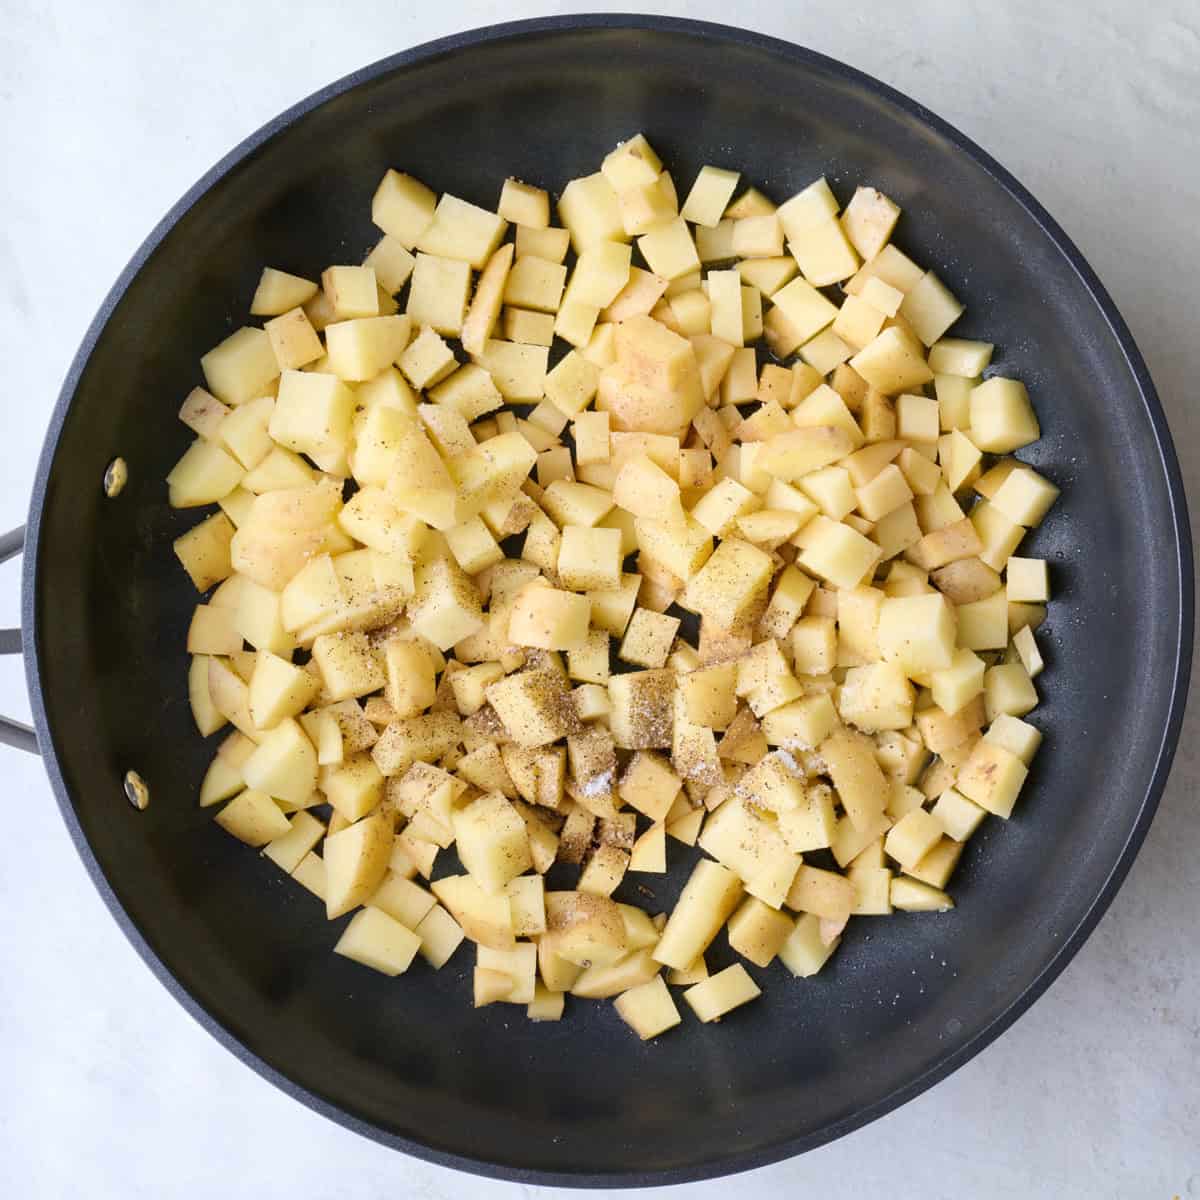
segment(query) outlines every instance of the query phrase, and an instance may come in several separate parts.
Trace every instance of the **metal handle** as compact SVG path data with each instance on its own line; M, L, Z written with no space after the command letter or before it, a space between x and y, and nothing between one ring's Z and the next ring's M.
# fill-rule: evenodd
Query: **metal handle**
M0 715L0 745L8 745L37 755L39 749L35 731L29 726ZM24 545L24 527L0 536L0 564L21 552ZM0 654L19 654L22 650L22 637L20 629L0 629Z

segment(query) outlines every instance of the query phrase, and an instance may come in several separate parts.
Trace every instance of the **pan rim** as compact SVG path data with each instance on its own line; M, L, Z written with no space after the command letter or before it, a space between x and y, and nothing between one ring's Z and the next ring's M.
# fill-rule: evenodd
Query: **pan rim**
M1044 993L1086 941L1113 900L1142 845L1162 795L1180 735L1190 680L1195 598L1190 523L1180 467L1168 424L1146 365L1130 331L1098 277L1066 233L1021 183L976 143L921 104L862 71L805 47L738 27L683 18L613 13L532 18L464 31L404 50L361 68L300 100L243 140L191 186L146 237L107 294L72 360L51 416L35 476L29 512L21 601L25 668L35 726L52 789L73 842L95 887L135 950L167 990L223 1047L280 1090L338 1124L384 1145L438 1165L522 1184L581 1188L662 1186L715 1178L772 1164L831 1142L898 1108L958 1069L998 1037ZM127 289L177 223L208 191L268 141L316 108L377 78L465 49L542 36L597 30L626 30L677 35L762 50L802 70L814 70L855 85L918 120L971 159L1001 185L1052 242L1096 304L1122 352L1146 410L1164 474L1179 577L1177 647L1168 714L1145 795L1127 839L1100 890L1066 938L1007 1009L924 1072L865 1107L813 1134L784 1139L759 1150L714 1155L699 1163L661 1170L576 1173L518 1167L445 1150L385 1130L298 1084L252 1051L230 1027L189 992L130 917L88 843L66 788L42 696L41 652L43 632L35 625L41 522L51 470L70 405L88 362Z

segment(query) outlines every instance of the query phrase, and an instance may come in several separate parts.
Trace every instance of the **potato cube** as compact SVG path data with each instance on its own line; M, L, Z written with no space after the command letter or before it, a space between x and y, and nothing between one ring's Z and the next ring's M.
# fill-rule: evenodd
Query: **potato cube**
M544 939L555 954L569 962L581 966L599 965L611 966L626 955L628 946L625 923L619 907L610 898L587 893L558 891L545 893L547 933Z
M979 449L987 453L1006 454L1038 440L1041 436L1040 427L1024 385L1018 381L998 376L994 376L975 387L970 394L970 425L972 440Z
M332 700L337 701L367 695L384 687L385 672L379 656L365 633L348 632L321 635L313 641L312 657L321 673L321 679L326 692Z
M334 376L287 371L281 376L279 393L270 418L269 433L274 440L289 449L318 458L343 451L349 438L354 409L354 397L350 390Z
M452 813L456 848L463 865L484 891L494 895L503 892L510 881L532 868L528 837L524 821L504 796L498 793L488 793Z
M850 365L876 390L888 396L919 387L933 379L933 374L926 364L922 347L915 337L901 326L891 326L886 328L865 347L850 359Z
M717 974L686 989L683 996L700 1020L707 1023L719 1019L734 1009L761 995L761 990L741 965L736 963Z
M956 608L957 620L957 645L976 651L1004 649L1008 638L1008 604L1005 592L1001 589L985 599L960 605Z
M557 572L564 587L575 590L607 590L619 587L621 580L621 538L619 530L600 528L584 528L568 524L562 531L562 540L558 555ZM584 605L587 615L586 620L590 620L591 604L584 598Z
M420 948L422 939L380 908L368 906L355 915L345 929L334 947L334 952L378 971L387 976L394 977L406 971Z
M437 201L433 191L411 176L389 170L377 188L372 201L372 221L387 234L398 239L402 246L412 249L433 220Z
M208 391L225 403L235 406L265 394L279 374L280 369L268 334L263 330L251 327L241 327L200 359Z
M674 280L700 268L700 259L684 217L678 217L674 221L666 222L638 238L637 245L650 270L655 274L670 280Z
M1041 732L1028 723L1008 714L1002 714L996 718L984 736L985 741L1001 746L1017 756L1026 766L1030 764L1042 740Z
M417 240L416 247L425 254L464 261L476 270L481 270L500 243L507 228L507 222L500 216L446 193L438 201L431 224L425 229Z
M430 388L454 372L458 364L451 349L431 327L425 325L418 335L399 356L399 366L413 387L419 390Z
M436 904L413 930L421 940L420 953L435 969L439 969L448 961L464 938L463 930L449 913L440 904Z
M670 670L645 670L615 676L609 680L608 691L612 710L608 719L617 746L628 749L644 749L670 746L672 741L674 701L674 672Z
M976 830L983 821L987 814L985 810L963 795L956 788L950 788L943 792L930 811L930 815L939 823L945 835L959 842L965 842Z
M991 497L990 506L1016 523L1029 528L1039 525L1059 494L1059 489L1033 470L1022 466L1011 471Z
M836 319L839 310L807 280L796 278L772 295L772 302L786 320L789 328L797 340L797 345L808 342Z
M450 257L441 257L425 253L418 253L410 284L407 313L413 323L428 326L444 336L457 336L462 332L471 282L471 270L469 264Z
M701 956L735 908L743 893L742 883L733 872L718 863L702 858L696 865L668 919L659 942L652 952L654 959L670 967L685 969Z
M515 599L509 620L508 638L515 645L532 646L547 650L568 650L583 643L587 635L591 611L591 606L586 597L535 583L525 588Z
M260 651L257 656L255 669L249 685L249 702L251 717L260 729L272 728L285 718L295 716L309 703L321 685L321 681L308 672L267 651Z
M818 973L824 964L836 949L841 939L836 937L827 943L820 937L820 918L813 914L805 913L798 918L788 938L779 951L779 958L793 975L806 978Z
M257 747L242 766L242 773L249 787L300 807L305 806L317 783L317 762L315 749L295 720L285 718L261 736Z
M848 916L854 903L854 888L850 881L836 872L812 867L806 864L799 867L787 895L786 904L795 911L813 914L824 919L836 921Z
M167 476L169 504L174 508L197 507L221 500L234 490L245 475L245 470L238 461L218 446L203 438L197 438L175 465Z
M938 592L921 595L886 598L881 606L878 628L879 648L885 660L898 662L910 677L920 676L949 667L953 658L956 634L955 609Z
M610 458L610 435L609 414L605 412L588 412L578 411L572 424L577 465L582 466L595 463L607 463ZM550 393L558 390L558 383L551 384L552 371L547 378L547 397L565 412L563 404Z
M532 256L526 256L516 260L508 274L503 293L505 303L519 307L547 313L556 313L560 306L566 281L567 269L560 264Z
M985 500L976 505L969 516L983 545L983 550L978 556L986 565L997 571L1001 570L1024 536L1024 528L999 509L990 501Z
M932 271L927 271L907 292L898 314L911 328L926 346L934 345L963 312L965 308L949 291Z
M414 571L414 595L407 608L412 629L444 651L448 649L482 627L484 623L478 589L467 575L454 563L442 559L420 564Z
M331 307L333 319L338 321L377 316L379 312L378 285L373 269L366 266L331 266L322 273L322 287Z
M843 721L869 733L907 728L912 722L915 694L901 666L893 661L848 668L838 699L838 711Z
M714 228L718 225L737 185L739 173L706 164L702 167L680 210L680 215L686 220L705 227Z
M503 184L498 209L499 215L507 221L534 229L544 229L548 227L550 218L549 195L545 190L509 177Z
M902 210L889 197L873 188L859 186L841 215L840 220L844 231L857 252L866 261L872 260L884 247L888 241Z
M1007 819L1011 814L1021 787L1027 775L1027 768L1017 755L996 742L983 739L978 742L959 772L954 785L960 793L989 812Z
M873 568L881 556L880 547L847 525L833 521L823 516L817 516L807 523L797 536L804 544L797 558L797 565L840 588L850 589L858 586Z
M387 871L394 839L391 814L382 812L368 817L326 837L323 848L326 880L325 884L327 917L333 919L366 902L377 889Z
M797 675L824 675L833 670L837 659L837 634L835 621L832 617L812 616L805 615L797 621L791 633L794 664L793 669Z
M721 629L734 630L757 618L759 609L765 605L766 595L773 573L773 563L769 556L749 543L730 538L723 541L706 563L688 583L682 602L684 606L711 621Z
M520 746L533 750L579 730L579 722L566 680L555 671L524 670L489 686L486 693L488 701L502 721L510 737Z
M864 735L851 730L836 730L819 746L819 752L829 767L829 773L843 805L855 828L860 830L873 826L882 812L888 788L874 754L874 744Z
M623 660L632 664L649 668L660 668L664 666L680 623L680 619L638 608L627 628L618 653Z
M1001 714L1020 717L1032 710L1038 703L1037 692L1024 666L1018 662L993 666L987 669L984 678L984 690L988 722L993 721Z
M173 551L198 590L203 592L222 580L228 578L232 572L229 548L235 529L224 513L215 513L173 541Z
M614 1006L619 1016L644 1041L651 1039L680 1023L681 1019L668 989L661 977L656 975L653 979L629 989L615 999Z
M317 293L318 285L312 281L267 266L262 272L251 303L250 312L251 316L278 316L305 303Z
M607 427L608 414L581 414L595 395L599 379L599 369L576 351L572 350L546 376L544 386L546 398L562 413L567 416L581 415L602 417ZM605 461L607 454L604 459L590 457L585 461Z
M959 648L954 653L948 667L931 672L931 688L935 705L946 714L953 715L961 710L983 691L985 666L982 660L968 648Z
M617 193L613 186L601 172L571 180L563 191L558 202L559 214L570 235L572 245L577 254L601 240L625 240L624 230Z
M942 825L933 815L917 807L901 818L887 834L884 844L885 851L906 870L916 865L940 840L943 834Z
M1009 602L1020 602L1043 603L1050 599L1047 563L1042 559L1021 558L1013 556L1008 559L1006 566L1006 591Z
M460 932L479 945L500 951L511 951L515 946L510 899L506 893L489 894L469 875L443 876L429 885L434 894L461 928ZM424 946L426 935L426 923L440 910L436 907L423 921L416 931L421 937ZM444 924L439 917L438 923Z

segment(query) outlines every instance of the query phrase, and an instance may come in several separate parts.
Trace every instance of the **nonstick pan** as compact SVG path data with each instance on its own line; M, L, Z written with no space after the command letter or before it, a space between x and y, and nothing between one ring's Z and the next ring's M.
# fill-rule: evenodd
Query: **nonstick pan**
M40 749L70 832L105 902L152 970L192 1014L238 1057L301 1101L377 1141L443 1164L525 1182L600 1186L673 1183L748 1168L810 1149L879 1116L938 1081L999 1035L1059 974L1112 900L1148 828L1178 738L1191 654L1194 585L1186 508L1175 454L1148 372L1122 319L1082 256L1034 199L981 149L914 102L850 68L800 48L734 29L660 18L608 16L522 22L453 37L384 60L312 96L255 134L203 178L156 228L107 297L69 372L50 425L31 503L23 588L24 652ZM211 748L193 730L186 697L184 635L194 596L169 543L198 516L169 510L163 478L190 438L173 414L198 375L198 358L240 321L264 263L312 276L330 262L357 262L373 240L368 200L384 169L394 165L475 202L492 205L508 174L553 186L592 170L615 141L645 130L683 182L706 162L735 166L780 201L822 173L844 197L861 180L883 188L905 208L898 244L940 274L969 307L961 331L997 342L996 367L1029 383L1045 433L1027 457L1064 488L1061 503L1029 546L1052 563L1055 585L1037 720L1047 739L1014 819L990 822L971 843L956 879L956 911L853 922L841 950L818 978L793 981L780 966L759 973L767 996L723 1021L639 1044L605 1003L581 1007L559 1025L534 1025L507 1005L471 1010L466 949L445 969L388 980L329 953L336 935L311 897L220 831L194 801ZM130 481L118 498L106 499L100 480L114 455L128 460ZM146 779L152 802L138 812L121 791L130 768ZM6 722L4 738L35 748L35 733ZM654 891L665 908L680 884L675 876Z

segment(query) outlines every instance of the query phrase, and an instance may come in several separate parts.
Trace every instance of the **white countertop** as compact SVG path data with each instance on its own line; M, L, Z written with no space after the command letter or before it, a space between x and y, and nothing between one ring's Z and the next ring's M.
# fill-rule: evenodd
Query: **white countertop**
M398 49L477 24L568 11L571 6L464 1L423 12L416 5L269 0L245 4L9 0L0 23L0 342L6 388L0 408L0 529L23 521L44 428L65 369L102 296L150 227L202 172L253 129L324 83ZM272 1089L201 1030L149 974L108 915L69 842L38 760L0 749L7 831L0 864L0 1173L12 1199L179 1197L512 1197L538 1190L477 1180L408 1159L342 1130ZM1031 188L1087 254L1132 327L1161 392L1193 495L1200 470L1200 341L1196 321L1200 255L1200 9L1194 0L1061 0L927 0L919 6L749 0L738 7L707 1L644 9L736 23L803 43L860 67L915 97L974 137ZM1128 882L1087 946L1043 999L1005 1036L956 1074L898 1112L831 1146L754 1174L687 1189L693 1197L878 1196L1156 1200L1200 1196L1200 965L1195 925L1200 895L1199 738L1194 706L1162 808ZM18 662L0 659L0 711L29 717ZM0 567L0 626L17 623L18 565Z

